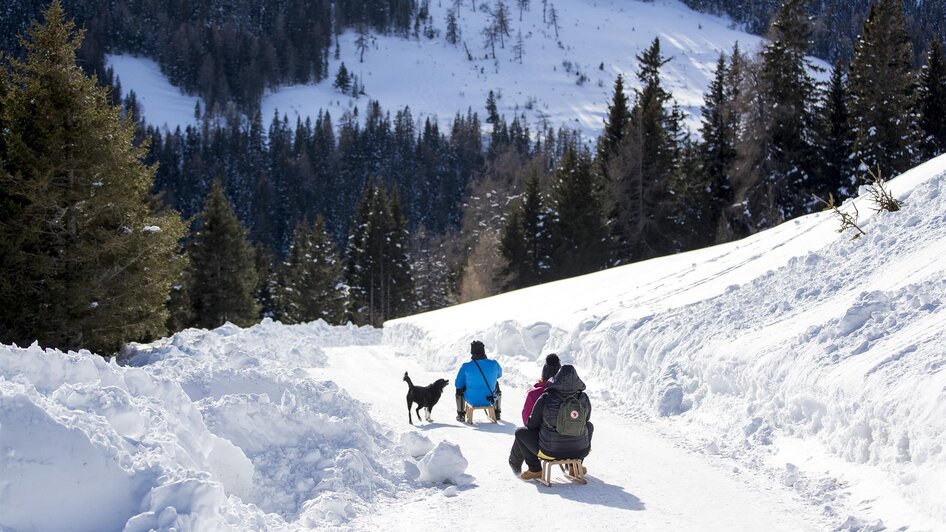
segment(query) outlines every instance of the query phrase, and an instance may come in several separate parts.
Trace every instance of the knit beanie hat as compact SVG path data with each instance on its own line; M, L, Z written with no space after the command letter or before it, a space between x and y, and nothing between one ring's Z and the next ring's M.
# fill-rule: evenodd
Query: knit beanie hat
M561 363L559 358L556 354L552 353L552 354L547 355L545 364L542 370L542 380L547 380L556 374L561 367Z
M485 356L485 347L483 343L479 340L471 342L471 349L470 354L476 356Z

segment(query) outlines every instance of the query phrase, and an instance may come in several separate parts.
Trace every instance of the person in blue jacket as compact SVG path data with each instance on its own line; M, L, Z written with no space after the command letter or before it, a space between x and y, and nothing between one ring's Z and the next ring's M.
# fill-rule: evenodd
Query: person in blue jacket
M493 402L497 419L501 416L501 392L498 381L502 374L502 368L497 361L486 358L485 347L481 341L472 341L471 346L471 360L462 365L455 380L457 411L457 420L461 422L465 420L465 402L475 407L486 406Z

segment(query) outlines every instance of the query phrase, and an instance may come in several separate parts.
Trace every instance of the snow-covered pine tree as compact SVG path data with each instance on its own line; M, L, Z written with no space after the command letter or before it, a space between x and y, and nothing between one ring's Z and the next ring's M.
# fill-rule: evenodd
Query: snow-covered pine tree
M839 62L834 65L829 83L822 97L822 101L819 111L818 146L820 163L819 172L812 184L811 192L819 197L826 199L830 196L842 201L856 192L856 162L852 160L853 138L848 107L848 92L844 73L847 69Z
M714 233L713 240L725 209L732 204L733 195L732 174L737 155L736 146L739 124L733 120L735 104L733 88L729 86L730 72L725 55L720 54L713 78L705 94L701 111L702 117L700 131L703 142L699 146L701 154L701 169L704 177L708 203L705 207L705 218L702 222Z
M286 258L279 266L279 282L274 294L275 318L282 322L290 324L301 323L322 319L331 324L342 324L347 317L347 287L343 282L343 264L336 251L332 236L327 232L323 217L317 217L313 225L301 221L295 228L291 245Z
M459 39L459 29L457 21L457 16L452 9L447 11L446 32L445 37L448 43L455 45Z
M553 241L552 265L551 278L561 279L601 270L607 264L607 231L597 195L590 153L584 148L574 145L568 148L553 176L552 199L554 214L551 237Z
M493 24L496 34L500 39L501 46L504 50L504 40L505 36L510 36L510 27L509 23L508 10L504 1L502 0L497 0L496 4L493 10Z
M252 246L246 237L246 232L235 215L219 180L215 180L208 196L205 209L198 219L198 229L188 248L191 261L191 293L195 318L194 326L205 328L215 328L227 322L242 326L251 325L259 319L259 304L256 297L259 280L255 265L256 257Z
M68 349L86 348L109 356L128 341L153 339L166 333L167 298L185 262L178 258L179 240L187 232L176 211L159 209L151 192L155 170L143 163L145 148L134 145L135 124L121 118L120 108L111 104L108 93L78 67L75 58L83 36L66 17L60 0L54 0L44 13L44 23L35 23L23 41L26 51L24 60L12 60L0 70L0 243L0 342L27 345L36 339L45 347Z
M765 139L761 141L763 163L756 181L750 185L746 193L749 211L753 214L749 223L759 229L767 228L809 211L812 203L808 190L816 171L817 153L815 144L818 85L810 73L816 68L807 57L811 42L810 16L804 10L805 0L786 0L781 6L770 28L769 35L770 42L763 47L759 74L761 97L770 107L764 127Z
M880 168L884 175L892 177L914 165L919 159L920 136L918 124L912 47L905 29L905 23L900 0L880 0L870 6L861 37L856 43L848 77L851 121L855 136L853 148L855 161L862 165L861 170Z
M499 272L500 276L499 283L502 291L516 290L525 286L524 278L528 275L526 271L528 264L528 260L523 233L521 208L517 207L512 210L507 219L500 238L499 245L500 254L503 260L503 264Z
M623 75L618 74L614 84L611 101L608 106L608 113L605 119L603 133L597 140L596 160L599 170L604 182L610 181L607 171L609 161L616 153L623 139L629 124L630 116L629 101L625 91Z
M385 321L404 314L411 309L412 283L406 224L400 211L400 202L396 192L389 198L382 186L369 182L358 203L348 243L346 276L350 287L351 314L354 322L379 326Z
M679 161L682 138L682 114L673 102L672 96L662 87L659 69L671 59L661 56L659 38L655 38L650 47L637 57L640 66L637 74L641 87L637 92L626 131L615 155L608 162L607 174L610 178L607 183L608 209L612 244L611 259L613 263L625 263L677 251L672 235L672 204L669 192Z
M348 94L352 83L351 76L343 61L340 65L333 83L333 87L344 94Z
M495 126L499 123L500 119L499 115L495 96L494 92L490 90L487 97L486 104L487 117L486 122Z

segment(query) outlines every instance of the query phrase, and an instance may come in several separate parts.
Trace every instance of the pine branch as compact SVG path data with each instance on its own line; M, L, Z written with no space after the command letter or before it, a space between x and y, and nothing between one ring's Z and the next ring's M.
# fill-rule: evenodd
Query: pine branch
M841 227L836 230L839 234L851 227L855 228L859 233L854 236L852 240L856 239L866 234L857 224L857 220L860 215L855 203L851 202L854 209L854 214L842 212L834 202L833 194L829 193L829 197L828 201L814 194L813 197L828 207L826 210L832 210L841 222Z

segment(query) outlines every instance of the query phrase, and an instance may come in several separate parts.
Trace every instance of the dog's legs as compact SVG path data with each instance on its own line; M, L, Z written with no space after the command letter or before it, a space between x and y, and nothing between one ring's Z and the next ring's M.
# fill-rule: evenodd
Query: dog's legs
M410 398L407 398L407 407L409 418L409 424L413 425L411 411L412 402Z
M426 411L426 421L428 422L432 422L431 413L431 408L429 407L425 409Z
M416 413L419 421L422 419L421 410L422 407L419 403L416 409Z

